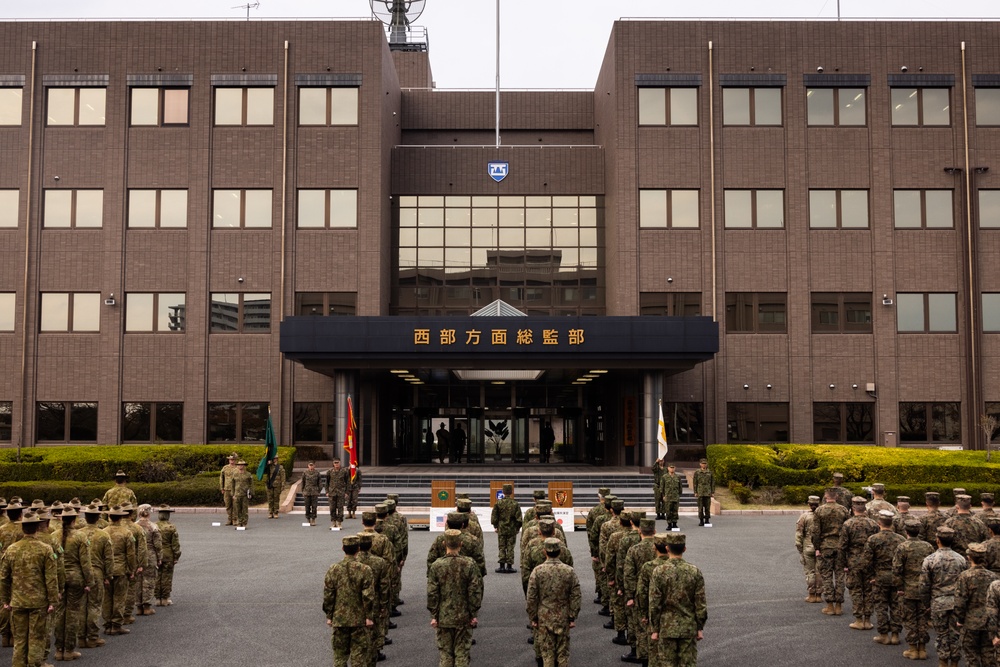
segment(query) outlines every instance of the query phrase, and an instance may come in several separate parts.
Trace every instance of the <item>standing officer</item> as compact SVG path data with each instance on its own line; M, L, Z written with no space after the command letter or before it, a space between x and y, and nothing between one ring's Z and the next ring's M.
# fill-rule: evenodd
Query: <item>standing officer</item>
M711 523L711 501L714 497L715 486L714 475L708 468L708 463L707 459L703 458L699 461L700 469L694 473L694 491L698 501L699 517L699 526L703 526Z
M868 539L860 563L860 567L870 585L870 599L875 613L878 635L872 639L877 643L899 645L899 634L902 629L899 599L897 592L898 583L892 572L893 559L898 546L905 540L893 530L893 513L887 510L880 510L878 519L879 531Z
M924 493L927 512L920 518L921 524L921 532L920 537L930 545L936 546L936 532L938 527L942 525L949 518L945 513L940 510L940 493L929 491Z
M667 472L662 476L658 493L658 497L662 500L664 507L665 517L668 522L667 530L678 528L679 512L679 503L683 488L681 477L676 474L676 466L672 463L667 466Z
M967 555L970 567L959 576L956 587L955 602L955 613L956 625L960 631L960 645L969 667L994 667L996 658L991 636L988 630L987 594L992 583L997 580L997 575L984 567L986 555L986 546L981 543L974 543L967 546Z
M225 508L227 515L227 526L234 525L233 502L233 497L231 483L232 475L237 471L236 462L238 457L235 452L228 455L228 463L221 468L220 475L220 491L223 495Z
M880 483L875 483L871 485L873 499L866 504L866 512L871 520L877 520L878 514L881 510L887 510L895 515L896 508L885 499L885 485Z
M579 581L574 569L560 561L561 542L553 537L544 539L543 546L547 560L533 570L529 579L526 600L526 607L529 619L535 632L535 645L541 656L538 660L539 667L569 667L570 629L574 627L581 608L581 591Z
M307 468L303 473L301 482L302 484L301 488L304 499L306 519L311 526L315 526L317 516L318 500L322 487L322 478L313 461L308 461Z
M460 530L448 529L444 533L445 556L435 560L428 570L427 587L427 606L431 616L430 626L436 631L440 667L468 667L470 660L469 656L472 642L472 629L478 626L477 616L483 599L483 581L473 560L460 554L462 539Z
M286 474L283 466L279 463L279 459L276 456L270 463L267 474L266 481L266 489L268 508L268 518L278 519L281 493L284 487L286 479Z
M98 527L98 521L101 517L101 507L95 503L82 509L86 523L80 530L89 542L89 551L93 581L90 591L86 592L84 602L87 606L84 612L84 617L80 632L80 640L79 645L83 648L99 648L105 644L105 640L99 637L101 614L105 582L109 581L112 574L114 563L114 556L110 539L107 533Z
M847 488L843 486L844 474L836 471L832 476L832 482L833 486L831 488L835 490L837 502L849 510L851 509L851 502L854 494Z
M342 467L340 459L334 459L332 468L326 474L326 486L329 506L331 527L341 527L344 517L344 505L349 493L350 482L349 471Z
M439 428L436 432L438 450L440 460L443 464L443 460L446 453L451 457L450 445L451 436L444 422L441 422Z
M601 591L599 573L601 567L597 551L600 526L607 518L609 514L609 509L605 507L605 497L611 495L610 487L599 487L598 492L598 503L589 510L586 521L586 527L592 568L594 573L596 596L594 600L594 604L601 604Z
M697 659L697 642L703 638L703 630L707 617L707 607L704 578L699 569L682 558L686 548L685 536L680 533L670 533L667 538L668 562L655 569L650 582L649 603L650 641L657 643L658 665L695 666Z
M355 519L355 516L362 487L362 473L359 466L355 466L355 473L352 480L350 470L346 468L347 490L346 497L348 516L349 519Z
M118 470L115 475L115 486L111 487L104 495L103 502L106 506L130 504L134 506L138 504L134 493L127 485L128 478L126 474L123 470Z
M247 470L247 462L241 459L237 463L237 472L233 474L232 480L233 496L234 516L237 527L246 527L248 522L248 517L249 501L252 496L253 484L253 478Z
M815 512L819 505L819 496L808 496L808 503L809 510L800 515L796 523L795 545L800 555L800 560L804 570L807 589L807 596L804 601L811 603L822 601L815 550L811 540L811 531Z
M467 435L463 427L461 422L457 422L455 429L451 434L451 446L452 450L451 463L460 463L467 443Z
M352 535L343 538L342 547L345 554L344 558L330 567L325 577L324 586L323 610L327 618L327 625L333 628L332 645L334 656L334 667L346 667L349 657L352 667L361 667L368 664L370 648L369 640L370 628L374 627L373 610L375 600L374 577L372 570L358 559L360 544L359 537Z
M502 488L504 497L498 500L494 505L491 516L491 523L498 534L498 556L499 566L495 571L499 573L513 573L517 571L512 567L514 557L514 551L517 535L521 528L522 522L522 511L514 496L514 489L512 484L504 484Z
M872 610L871 587L861 566L861 558L869 537L878 532L878 525L866 515L865 498L857 495L852 502L854 515L845 522L841 530L839 545L839 568L846 574L846 586L850 593L855 621L848 626L853 629L862 630L873 628L870 622Z
M822 582L822 594L827 603L821 612L830 615L841 615L845 588L843 570L838 568L840 531L849 514L848 510L837 501L838 493L834 488L828 488L824 495L825 503L817 509L814 515L811 537L817 559L819 572Z
M906 540L898 546L893 557L893 575L900 586L899 590L901 623L906 632L905 638L909 648L902 653L907 659L926 659L926 645L930 639L927 630L927 612L922 603L919 587L920 576L923 560L934 551L927 542L920 538L921 524L919 520L911 519L903 525L907 536Z
M121 523L122 518L129 514L118 506L114 506L109 509L108 516L110 524L104 529L110 539L113 558L112 565L108 569L107 577L104 582L105 587L102 614L105 625L105 634L110 635L128 634L130 629L122 627L125 619L129 582L133 577L138 565L137 560L136 540L130 529Z
M953 667L958 664L960 657L960 649L955 614L955 595L958 578L966 568L966 559L951 549L955 536L955 530L946 526L942 526L937 529L937 550L924 559L920 579L920 595L925 606L930 608L931 622L936 632L935 649L940 663L951 663Z
M161 504L158 508L158 519L157 526L160 532L162 545L161 560L156 587L154 592L158 606L168 606L172 605L171 597L174 567L181 557L181 548L177 529L170 521L170 516L173 511L167 504Z

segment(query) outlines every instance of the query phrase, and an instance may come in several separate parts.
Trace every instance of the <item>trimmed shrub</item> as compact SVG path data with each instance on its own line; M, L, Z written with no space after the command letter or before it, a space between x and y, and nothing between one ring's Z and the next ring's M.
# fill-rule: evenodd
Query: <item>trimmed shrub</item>
M134 491L140 503L148 503L154 506L165 503L175 506L222 506L222 497L219 490L217 473L165 483L130 483L129 487ZM0 496L8 498L17 494L29 503L35 499L43 499L48 505L56 500L67 501L76 496L86 504L93 498L101 498L111 485L105 482L42 481L27 482L0 482ZM266 496L264 482L255 480L253 504L264 503Z
M749 504L753 497L753 493L751 489L739 482L735 481L730 481L728 487L729 489L741 504Z

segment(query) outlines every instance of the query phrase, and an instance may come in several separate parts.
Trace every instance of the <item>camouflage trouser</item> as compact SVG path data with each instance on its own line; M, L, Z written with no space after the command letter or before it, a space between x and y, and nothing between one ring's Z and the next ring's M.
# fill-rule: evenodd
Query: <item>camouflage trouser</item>
M4 609L0 606L0 636L7 638L11 638L10 617L11 613L9 609Z
M233 505L234 523L238 526L246 526L248 522L248 518L249 500L245 493L235 494L233 501Z
M344 493L330 492L328 494L328 501L331 521L343 521L344 517Z
M637 640L636 649L636 656L641 660L646 660L650 659L651 652L650 648L649 631L648 623L643 623L640 611L636 608L634 613L636 617L636 636Z
M960 658L960 650L955 615L952 609L931 612L931 624L936 633L935 642L936 653L939 661L953 661L957 662Z
M818 568L822 583L822 593L824 600L828 603L843 603L845 586L843 570L837 566L838 555L836 549L821 549L821 555L818 559Z
M666 509L666 503L664 499L660 494L656 492L656 488L654 485L655 509L657 518L661 515L665 513Z
M675 500L664 501L666 507L665 512L668 522L673 523L677 523L679 520L679 515L678 511L679 505L679 501Z
M536 651L542 659L543 667L569 667L570 634L568 628L559 633L540 627L535 631L535 643Z
M606 580L602 565L599 559L595 562L592 558L592 565L595 576L595 588L597 593L601 600L602 605L607 606L609 601L608 600Z
M169 599L171 595L174 570L174 564L172 560L164 560L158 569L158 574L154 594L154 598L158 599Z
M274 489L268 488L266 490L267 502L269 515L277 515L279 512L281 489Z
M11 612L10 627L13 637L13 657L12 664L16 667L42 665L48 653L49 648L48 625L46 609L23 609L13 608Z
M853 616L857 619L869 619L872 614L872 594L871 585L867 579L853 568L846 573L846 586L851 598L852 612Z
M821 590L820 581L818 574L818 568L817 559L815 555L815 550L809 549L803 549L800 560L803 567L808 595L819 595Z
M226 511L228 521L227 525L231 525L235 523L235 519L233 509L233 493L227 490L223 492L224 500L224 504Z
M929 634L927 630L927 620L926 607L920 599L904 599L900 601L900 614L901 622L906 631L905 640L908 645L926 645L929 641Z
M697 499L699 515L699 520L709 524L711 520L711 504L712 498L709 496L699 496Z
M80 637L87 640L99 638L100 626L104 594L104 589L102 581L91 589L90 593L86 593L84 603L86 606L84 613L83 623L80 630Z
M646 655L648 667L660 667L659 655L658 652L659 642L650 639L651 630L647 620L642 627L642 634L644 635L647 648L647 653Z
M896 588L877 583L871 586L870 595L876 618L876 628L879 634L886 634L899 633L902 629L900 604Z
M361 489L359 488L350 491L347 505L349 513L355 513L357 509Z
M468 667L470 663L470 655L472 636L472 629L468 626L460 628L436 628L436 639L439 652L439 667Z
M656 667L695 667L697 663L697 642L695 638L660 638L655 642L650 641L650 645L658 643Z
M129 586L129 579L125 576L115 576L109 578L109 585L105 586L102 605L102 615L104 619L105 629L123 624L126 608L126 603Z
M497 535L498 539L498 549L499 553L498 558L499 562L513 564L514 560L515 546L518 533L505 530L500 530Z
M967 667L995 667L996 652L992 644L992 639L988 630L971 630L963 628L960 632L960 644L962 653L966 661Z
M334 667L346 667L349 659L352 667L361 667L367 664L369 649L369 630L364 626L358 627L334 627L332 637L332 646L334 654Z
M141 585L141 574L131 578L122 577L123 586L125 590L124 618L134 617L134 610L138 593L138 589Z
M154 564L145 566L140 576L141 582L137 589L137 594L136 605L151 605L155 604L155 598L154 594L158 575L158 567Z
M53 614L55 646L58 651L72 651L76 648L78 635L81 629L84 613L85 600L83 586L67 583L65 590L65 598L56 604Z
M616 631L625 631L627 628L626 607L625 605L626 601L623 594L618 594L620 582L615 582L615 588L613 592L611 609L613 614L613 618Z
M397 563L396 574L390 593L391 592L390 602L392 609L396 609L399 603L400 596L402 585L402 570Z
M318 495L310 494L306 494L304 497L304 503L305 515L307 520L313 520L317 518Z

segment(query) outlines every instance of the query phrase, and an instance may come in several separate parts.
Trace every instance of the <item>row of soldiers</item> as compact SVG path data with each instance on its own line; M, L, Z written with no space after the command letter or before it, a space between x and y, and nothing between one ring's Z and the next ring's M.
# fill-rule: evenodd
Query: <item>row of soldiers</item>
M4 646L14 646L14 665L43 665L54 643L56 661L72 661L83 656L76 648L99 648L106 643L99 635L102 623L105 635L128 634L136 615L155 615L154 607L171 605L173 569L181 554L176 528L169 521L173 509L163 504L158 509L159 522L153 523L151 505L107 505L97 498L85 507L77 499L49 506L37 499L26 507L19 498L0 499L0 601L0 635ZM121 481L104 496L113 499L133 495L124 485L124 472Z
M845 589L850 592L854 620L848 627L859 630L878 629L872 641L885 645L898 645L904 628L907 646L903 657L918 660L927 659L928 619L935 630L935 647L940 666L955 667L963 653L969 666L995 665L994 642L1000 598L1000 583L993 585L1000 574L1000 517L993 510L993 494L981 495L982 510L973 515L972 498L961 489L954 489L955 507L942 511L939 492L925 493L926 512L918 517L910 512L909 497L899 496L895 507L886 500L884 485L872 484L873 500L858 496L850 497L850 510L845 506L842 476L836 475L834 486L826 490L822 507L818 496L809 497L810 509L796 523L796 545L801 551L808 592L806 602L826 602L823 614L841 616ZM869 621L874 612L876 627Z
M362 486L362 472L356 468L352 477L350 469L342 467L340 459L334 459L331 469L324 473L319 472L313 461L309 461L301 479L301 489L304 499L306 517L311 526L315 526L318 512L318 500L320 495L326 494L328 498L331 527L342 527L345 514L345 502L347 506L347 519L354 519Z

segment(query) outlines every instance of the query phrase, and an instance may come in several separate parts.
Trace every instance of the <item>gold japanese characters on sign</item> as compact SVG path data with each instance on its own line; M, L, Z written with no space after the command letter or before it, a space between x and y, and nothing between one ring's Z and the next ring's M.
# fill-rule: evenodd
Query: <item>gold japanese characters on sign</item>
M491 329L486 336L483 330L471 329L463 331L443 327L434 333L441 346L457 346L464 337L464 346L480 346L481 342L485 345L494 346L507 346L509 340L518 346L532 345L536 339L536 332L531 329L519 329L509 334L508 329ZM574 328L561 332L557 329L543 329L539 332L542 345L559 345L562 333L567 343L575 346L585 343L584 328ZM428 328L414 328L413 333L413 345L430 345L433 331Z

